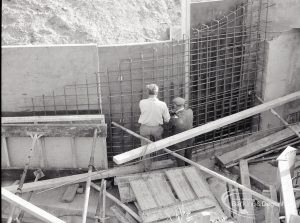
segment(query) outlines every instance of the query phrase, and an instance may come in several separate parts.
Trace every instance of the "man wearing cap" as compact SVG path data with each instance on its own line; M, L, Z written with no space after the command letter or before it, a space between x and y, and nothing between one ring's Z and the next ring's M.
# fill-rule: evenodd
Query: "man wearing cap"
M172 109L171 113L172 115L170 120L170 124L171 131L173 135L190 129L193 128L193 111L190 109L186 109L184 105L186 100L180 97L178 97L172 100ZM192 157L192 148L184 149L185 148L190 147L192 146L194 142L194 138L192 138L176 144L172 146L172 150L181 150L177 152L177 153L189 159L193 158ZM179 159L175 159L177 160L177 165L180 166L185 166L185 162Z
M139 123L141 124L140 129L140 135L141 135L149 139L150 139L151 135L153 137L155 141L161 139L163 133L163 129L162 125L169 122L170 118L169 110L165 102L160 101L157 97L159 88L156 84L150 84L146 86L146 87L148 91L149 97L140 101L139 105L141 113L138 122ZM148 144L142 140L141 143L143 145Z

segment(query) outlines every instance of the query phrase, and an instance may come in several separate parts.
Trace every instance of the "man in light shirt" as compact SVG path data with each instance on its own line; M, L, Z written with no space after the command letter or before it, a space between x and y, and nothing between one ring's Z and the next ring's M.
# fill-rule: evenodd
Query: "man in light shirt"
M155 84L150 84L146 86L146 87L148 91L149 97L140 101L139 105L141 113L141 114L138 121L141 125L140 128L140 135L144 136L146 138L150 139L152 135L154 139L154 141L160 140L162 137L163 131L163 127L162 125L169 122L170 118L169 110L165 102L159 100L157 97L159 89L157 85ZM140 144L145 145L148 143L142 140Z

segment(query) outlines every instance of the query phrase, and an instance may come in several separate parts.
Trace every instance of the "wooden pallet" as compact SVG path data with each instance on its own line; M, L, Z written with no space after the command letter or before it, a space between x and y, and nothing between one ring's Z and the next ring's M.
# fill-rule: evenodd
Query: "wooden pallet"
M157 222L172 222L170 218L180 216L180 213L191 213L190 216L197 216L197 220L202 215L203 219L207 219L212 221L223 220L227 218L225 214L221 210L219 205L210 191L208 185L201 175L200 172L193 167L181 167L146 173L119 177L116 177L116 183L118 184L121 200L126 202L135 201L140 215L144 223ZM206 216L210 214L210 218Z

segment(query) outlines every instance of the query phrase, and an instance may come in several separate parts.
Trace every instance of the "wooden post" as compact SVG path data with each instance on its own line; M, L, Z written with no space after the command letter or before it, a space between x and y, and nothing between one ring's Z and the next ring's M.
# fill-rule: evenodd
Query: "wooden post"
M102 179L100 188L99 189L98 201L96 210L95 215L95 223L96 223L100 222L98 221L100 218L100 213L101 199L103 195L103 189L104 183L104 179ZM94 187L92 182L91 185L93 187Z
M130 208L124 204L118 199L108 192L106 192L106 196L117 204L121 207L126 211L139 222L142 222L141 218ZM99 186L92 182L91 185L93 188L99 191L102 189Z
M101 217L102 223L105 223L105 218L106 212L105 208L106 210L106 192L107 194L106 189L106 180L104 180L103 189L103 193L102 200L103 198L102 205L102 219Z
M28 159L21 177L17 190L16 194L21 195L22 193L22 189L27 173L28 170L30 165L31 159L34 153L34 149L36 145L37 140L43 135L33 134L35 135L30 134L30 136L32 139L32 144L29 152ZM16 209L16 206L13 206L10 214L8 218L7 223L11 223L12 222L14 213Z
M216 120L180 133L149 144L129 151L115 156L113 158L114 162L118 164L122 164L124 163L140 157L143 155L143 151L146 150L145 155L155 152L167 147L197 136L207 133L230 124L244 119L260 113L295 100L300 99L300 91L282 97L265 103L242 111Z
M1 198L11 203L15 206L17 206L22 209L41 220L48 223L65 223L65 221L63 221L60 219L52 215L38 207L34 205L15 195L7 190L3 188L1 188Z
M75 137L71 137L70 140L71 146L72 160L72 164L73 168L77 168L77 161L76 150Z
M201 165L182 156L168 149L164 148L164 151L176 157L205 172L234 186L254 196L263 200L276 206L279 206L279 203L274 201L271 199L261 195L261 194L246 187L232 180L228 179L228 178L209 169ZM146 138L141 136L134 132L122 126L121 126L114 122L112 122L112 124L120 128L130 134L136 137L144 140L150 143L152 141Z
M1 147L3 151L4 154L3 154L5 162L6 162L6 166L9 167L10 167L10 161L7 145L7 140L5 136L1 136L2 144L1 144L2 146Z
M246 193L243 190L243 199L244 207L248 213L249 217L249 222L251 221L252 223L255 222L254 208L253 204L252 197L250 194ZM248 164L246 160L240 160L240 172L241 182L242 184L250 189L251 189L250 179L249 174Z
M94 160L94 156L96 144L97 134L97 129L94 130L94 135L92 145L91 155L90 157L89 166L88 175L89 175L87 180L85 194L85 198L83 211L82 218L82 223L86 223L87 212L88 208L89 198L90 193L91 175L93 170Z
M293 165L295 164L296 153L296 149L289 146L281 153L281 155L277 158L278 164L278 169L280 178L281 188L281 192L284 204L285 215L286 217L286 222L289 222L291 215L297 215L297 209L295 199L290 171L293 169Z

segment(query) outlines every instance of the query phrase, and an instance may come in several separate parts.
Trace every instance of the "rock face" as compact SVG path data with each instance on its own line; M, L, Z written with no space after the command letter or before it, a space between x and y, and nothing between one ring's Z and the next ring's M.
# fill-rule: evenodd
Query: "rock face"
M1 39L2 45L7 45L68 44L97 43L99 45L140 42L156 40L163 40L168 38L167 28L180 24L180 0L58 0L2 0L2 34Z

